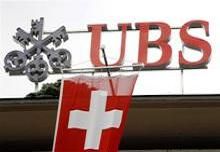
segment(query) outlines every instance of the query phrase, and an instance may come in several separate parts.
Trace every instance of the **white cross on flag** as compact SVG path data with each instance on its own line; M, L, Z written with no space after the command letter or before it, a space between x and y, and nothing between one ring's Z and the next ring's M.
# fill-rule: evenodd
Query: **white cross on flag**
M133 89L138 75L132 75L130 76L117 76L109 78L110 77L99 77L79 76L69 79L63 80L58 112L56 130L55 134L53 151L56 152L117 152L123 132Z

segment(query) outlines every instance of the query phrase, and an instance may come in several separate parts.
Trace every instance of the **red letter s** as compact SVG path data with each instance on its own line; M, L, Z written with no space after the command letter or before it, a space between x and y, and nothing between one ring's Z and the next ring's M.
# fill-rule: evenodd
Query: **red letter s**
M203 55L201 59L197 61L191 62L192 61L187 61L183 56L183 54L180 50L179 55L179 61L180 67L187 68L198 68L205 67L208 63L210 58L211 52L211 48L210 44L206 41L202 39L189 35L190 34L186 31L196 25L197 26L201 26L205 29L206 35L207 36L209 36L209 23L205 21L199 20L194 20L189 22L188 22L185 24L183 26L180 31L180 37L183 42L184 46L194 49L203 53Z

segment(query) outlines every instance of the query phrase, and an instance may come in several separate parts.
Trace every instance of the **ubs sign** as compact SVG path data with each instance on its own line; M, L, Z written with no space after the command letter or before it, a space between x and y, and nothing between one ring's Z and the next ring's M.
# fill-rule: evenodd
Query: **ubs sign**
M49 34L47 37L43 38L43 17L39 20L33 21L31 23L31 29L29 33L20 28L17 29L17 33L13 38L23 47L23 51L15 50L7 54L4 61L5 63L4 69L12 75L21 74L26 74L31 82L40 82L46 79L49 72L48 63L44 59L42 54L45 54L54 73L60 73L63 68L71 68L71 53L65 49L59 49L55 50L47 47L51 43L57 48L62 42L68 40L68 35L64 26ZM172 46L170 46L169 42L172 30L169 24L162 22L142 22L140 23L135 23L136 30L139 30L139 46L137 63L144 64L144 69L166 69L170 63L172 54ZM202 20L193 20L184 24L180 29L179 36L182 41L184 46L203 53L200 59L192 62L185 58L181 49L179 52L179 64L181 68L191 68L193 69L206 67L209 62L212 49L208 41L192 35L188 32L192 28L199 27L203 29L207 37L209 34L209 22ZM101 62L100 55L100 50L101 36L103 31L107 31L107 24L96 24L94 25L88 25L88 32L91 32L91 46L90 55L91 63L96 67L106 66ZM126 42L127 32L132 29L132 23L123 23L118 25L118 31L121 31L121 47L119 59L113 64L110 66L122 66L124 61L126 50ZM162 53L158 61L152 63L147 60L148 52L149 48L159 48ZM153 29L157 29L161 31L160 37L154 41L149 41L149 31ZM31 47L28 45L31 43Z

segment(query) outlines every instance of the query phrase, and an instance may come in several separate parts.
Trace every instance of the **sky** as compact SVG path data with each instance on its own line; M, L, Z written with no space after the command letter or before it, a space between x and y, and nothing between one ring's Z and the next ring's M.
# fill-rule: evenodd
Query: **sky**
M31 19L38 19L44 16L44 27L45 31L53 31L63 25L66 27L67 31L78 30L87 30L87 25L92 24L103 23L107 24L109 29L116 29L118 23L123 23L128 22L132 23L133 29L136 22L147 22L158 21L167 23L172 27L180 27L185 23L191 20L205 20L209 22L210 37L206 37L203 29L190 30L190 32L195 35L208 41L212 47L212 56L207 69L193 70L184 70L182 78L181 71L167 71L139 72L139 77L134 91L134 95L147 95L176 94L220 94L220 88L219 82L220 74L220 44L217 43L220 41L220 26L218 1L201 0L197 1L186 0L182 1L170 0L116 0L0 0L0 98L8 98L23 97L30 92L34 92L34 84L28 80L27 76L9 76L4 69L4 58L6 54L13 50L23 50L20 46L12 40L12 36L15 35L16 28L20 27L29 32ZM69 40L62 44L61 48L67 48L72 54L72 68L85 67L92 67L89 56L90 50L91 33L86 34L69 34ZM102 42L106 47L106 52L108 56L109 62L113 62L117 59L120 46L120 33L103 33ZM127 36L125 63L127 65L137 62L138 46L138 31L136 32L129 32ZM178 67L178 51L182 49L182 43L179 37L179 30L172 30L171 39L169 43L172 47L172 61L169 67ZM202 54L189 49L184 48L184 55L191 60L198 60ZM149 54L149 60L153 62L157 60L161 53L159 49L152 49ZM73 75L52 75L43 83L52 82L63 77L75 76ZM150 33L150 39L153 40L160 36L160 32L155 31Z

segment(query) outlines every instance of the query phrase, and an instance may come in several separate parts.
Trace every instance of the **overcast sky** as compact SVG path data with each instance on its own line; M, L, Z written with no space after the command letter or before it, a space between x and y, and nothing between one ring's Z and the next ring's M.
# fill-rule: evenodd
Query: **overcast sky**
M34 84L29 81L26 76L9 76L4 70L4 58L7 53L13 50L22 50L22 48L11 39L15 33L18 26L29 32L31 19L38 19L43 16L45 20L44 30L49 31L53 31L63 25L69 30L86 30L88 24L101 23L106 23L109 29L116 29L118 23L131 22L133 25L137 22L142 22L159 21L168 23L172 27L181 26L188 21L197 19L209 21L210 27L210 37L205 37L204 30L190 31L194 34L210 42L212 49L212 57L207 69L203 70L188 70L184 71L184 94L216 94L220 93L219 79L220 77L220 43L220 26L218 1L203 0L199 1L186 0L182 1L172 0L117 0L59 0L0 0L0 91L0 98L6 98L23 97L28 93L34 91ZM134 93L135 95L144 94L181 94L181 80L180 71L158 71L156 72L144 72L140 74ZM74 35L69 35L69 40L60 47L65 48L71 51L73 68L78 67L86 67L91 66L89 57L90 49L90 34L78 34ZM107 52L110 62L117 58L120 46L120 33L109 33L103 35L102 44L106 45ZM138 42L138 32L130 32L127 36L126 54L125 63L128 65L137 62ZM173 50L172 61L169 67L178 67L178 51L182 49L182 44L179 38L179 30L172 31L170 44ZM185 49L184 52L186 57L195 60L200 58L201 54L194 51ZM156 61L160 55L160 50L151 49L149 61ZM56 76L50 76L44 83L53 81L63 77L60 75ZM160 33L155 32L150 35L150 39L156 39Z

